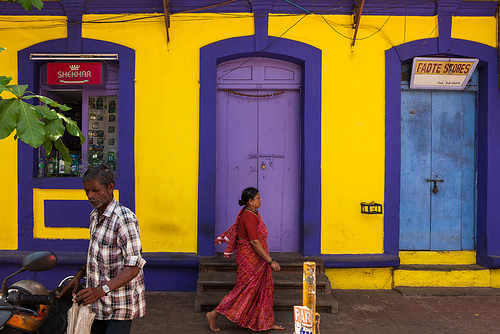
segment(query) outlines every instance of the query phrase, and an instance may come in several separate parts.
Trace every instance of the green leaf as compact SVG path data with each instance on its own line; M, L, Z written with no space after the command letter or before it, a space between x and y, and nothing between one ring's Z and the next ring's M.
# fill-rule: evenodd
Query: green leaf
M58 116L66 122L66 127L69 133L74 136L78 136L82 145L86 141L85 137L81 131L78 127L77 123L70 118L65 116L62 114L58 113Z
M54 144L56 148L62 155L63 159L67 162L71 162L71 159L68 148L66 147L60 138L58 140L54 141Z
M56 111L50 108L46 105L36 105L34 106L37 111L38 118L46 119L48 120L52 120L59 119L59 118Z
M43 4L42 0L31 0L31 2L33 6L34 7L39 10L41 10L43 8Z
M0 85L4 86L8 85L8 84L12 79L11 77L1 76L0 77Z
M15 96L19 98L22 97L28 87L28 85L9 85L7 86L6 86Z
M12 98L13 99L4 99L0 101L0 139L3 139L9 136L16 127L18 121L19 111L16 105L16 99Z
M17 107L19 110L19 116L17 126L17 134L22 141L35 148L39 147L43 143L45 136L44 123L39 120L37 116L36 108L34 106L27 103L21 100L16 100Z
M4 50L6 49L2 47L0 47L0 48L0 52Z
M52 140L55 141L62 137L65 131L65 128L63 124L61 119L58 119L54 120L49 120L45 122L45 126L46 136Z
M40 10L43 8L43 4L41 0L8 0L8 2L17 2L22 5L24 9L31 12L33 8L34 7Z
M11 77L1 76L0 77L0 93L7 90L11 90L10 89L6 87L12 79Z
M39 98L42 102L53 107L57 107L58 108L62 111L67 111L72 109L64 104L60 104L57 102L45 96L37 95L32 95L34 96L30 96L24 97L28 99L29 98L35 97Z
M52 150L52 140L50 138L46 137L42 145L45 149L45 155L49 156Z

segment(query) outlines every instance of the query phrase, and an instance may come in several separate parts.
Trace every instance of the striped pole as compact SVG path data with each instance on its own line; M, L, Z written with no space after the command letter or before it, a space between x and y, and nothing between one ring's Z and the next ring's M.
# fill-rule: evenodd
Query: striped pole
M313 322L313 334L316 334L316 262L303 262L303 306L307 306L311 310Z

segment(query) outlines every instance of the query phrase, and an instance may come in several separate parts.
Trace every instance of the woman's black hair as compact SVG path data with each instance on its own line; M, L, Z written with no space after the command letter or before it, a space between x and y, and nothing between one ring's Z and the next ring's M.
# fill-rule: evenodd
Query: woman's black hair
M248 187L244 189L242 193L241 198L238 203L241 206L247 205L248 201L255 198L256 196L259 192L259 190L253 187Z

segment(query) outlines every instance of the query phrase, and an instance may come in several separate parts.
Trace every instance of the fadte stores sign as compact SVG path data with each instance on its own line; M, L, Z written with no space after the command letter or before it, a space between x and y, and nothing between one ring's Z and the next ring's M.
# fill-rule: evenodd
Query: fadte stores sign
M435 89L458 90L464 89L468 82L478 63L479 59L451 58L439 58L415 57L413 60L412 74L410 84L410 89Z

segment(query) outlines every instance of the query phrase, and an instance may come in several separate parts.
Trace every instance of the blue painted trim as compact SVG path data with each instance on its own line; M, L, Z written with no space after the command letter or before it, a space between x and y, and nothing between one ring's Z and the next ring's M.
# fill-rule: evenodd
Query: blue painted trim
M80 200L44 200L44 225L47 227L68 227L89 228L89 211L93 209L88 201Z
M127 47L104 41L88 39L82 39L82 53L111 53L119 55L119 111L121 115L119 119L120 173L116 180L117 187L120 192L120 202L132 210L135 211L135 183L134 154L135 90L134 84L135 72L135 51ZM86 251L88 246L88 240L46 240L33 238L33 188L56 189L83 189L81 178L54 178L40 179L34 178L36 166L36 150L19 141L18 146L18 200L19 204L18 224L19 250L28 250L51 249L55 251ZM18 52L18 59L19 83L28 84L28 90L37 92L39 88L39 69L43 62L29 60L30 53L67 53L67 39L59 39L40 43L29 47ZM65 212L70 218L72 212Z
M265 49L268 45L268 15L266 14L262 14L260 15L256 15L254 19L255 33L255 39L254 43L255 43L254 49L257 51L264 51Z
M439 53L446 54L450 52L451 43L452 15L438 15L438 24L439 34L438 41Z
M388 2L380 1L364 3L363 15L422 16L433 16L437 15L439 3L442 3L441 7L450 7L450 1L442 1L400 0L399 3L394 1ZM95 0L86 0L84 14L103 14L154 13L159 14L163 13L163 5L161 0L109 0L105 1ZM301 7L282 0L265 0L271 4L264 4L265 8L269 8L269 12L275 14L304 14L308 12L314 12L323 14L352 15L353 9L353 4L347 6L344 0L333 1L311 2L307 3L294 1L291 3L300 3ZM196 10L214 4L214 0L170 0L170 13L174 14L189 11L196 13L254 13L261 10L261 3L254 7L255 1L250 6L250 1L239 1L223 6L210 8L202 10ZM454 0L452 4L456 10L449 15L458 16L494 16L496 11L497 3L493 1L472 1ZM59 1L45 1L42 11L35 10L31 13L25 11L19 4L0 1L0 12L4 15L47 15L64 16L65 12Z
M400 265L400 260L398 255L383 253L385 254L357 254L335 255L322 255L320 258L324 260L326 268L362 268L385 267L394 267Z
M146 261L144 272L147 291L196 291L199 266L199 258L196 254L186 253L144 253L143 256ZM56 267L48 271L33 273L24 273L11 279L8 283L11 284L21 279L34 279L40 282L50 290L56 287L63 278L75 274L78 269L86 263L87 252L56 252L57 259L57 263ZM0 251L0 277L5 277L19 269L21 265L23 257L31 253L27 251Z
M310 256L319 255L321 251L321 96L321 50L299 42L283 39L269 38L270 47L264 52L255 52L254 36L249 36L229 39L213 43L200 49L200 118L199 161L198 216L198 254L204 256L211 256L215 254L214 246L215 232L215 178L216 136L216 68L218 64L227 60L243 57L254 56L274 58L293 62L301 65L303 69L303 88L302 169L301 187L302 191L302 215L301 219L302 237L301 251L306 255Z
M497 204L500 200L500 188L496 186L500 181L500 132L496 130L500 127L500 114L497 109L500 104L500 93L497 86L498 66L498 50L489 46L464 40L451 39L449 56L458 56L476 58L480 60L478 67L479 79L477 118L477 160L476 164L477 176L477 263L483 265L491 267L500 267L500 262L497 258L500 254L500 223L498 219L498 213ZM412 42L392 48L386 51L386 132L385 163L386 167L385 178L385 205L384 228L385 233L384 246L386 253L396 255L399 250L399 186L400 182L401 146L400 122L401 114L400 69L403 62L409 61L416 56L434 55L439 54L439 45L437 39L427 39Z
M73 53L81 53L82 43L82 39L81 35L82 29L82 18L85 6L85 0L59 0L62 6L68 19L67 22L67 46L68 52Z

